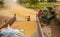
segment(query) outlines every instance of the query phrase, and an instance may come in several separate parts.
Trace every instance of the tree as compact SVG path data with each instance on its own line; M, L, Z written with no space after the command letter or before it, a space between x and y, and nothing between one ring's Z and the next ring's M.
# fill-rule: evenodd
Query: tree
M52 0L47 0L47 2L52 2Z
M53 2L56 2L58 0L53 0Z
M20 4L24 4L28 2L28 0L19 0L18 1Z
M49 2L56 2L56 0L46 0Z
M3 0L0 1L0 5L2 8L4 3Z
M44 2L46 0L40 0L40 2Z
M32 5L37 5L39 1L40 0L30 0L28 1L30 5L34 4Z

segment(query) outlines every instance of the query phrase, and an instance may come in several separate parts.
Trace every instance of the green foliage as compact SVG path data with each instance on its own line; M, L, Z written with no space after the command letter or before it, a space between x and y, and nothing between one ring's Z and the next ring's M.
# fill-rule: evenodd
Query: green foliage
M40 0L40 2L44 2L46 0Z
M46 0L49 2L56 2L56 0Z
M38 4L39 0L30 0L28 1L31 6L33 4L34 5Z
M22 4L28 3L28 0L18 0L19 3Z
M4 3L3 0L0 1L0 5L2 8Z
M28 4L26 4L22 5L28 8L40 8L49 7L53 5L51 4L36 4L36 6L32 4L31 6Z
M18 0L18 2L22 4L29 3L31 6L32 4L35 5L40 1L36 0Z
M18 0L18 1L21 5L24 1L25 0Z
M19 4L20 3L24 6L28 8L39 8L48 7L52 5L48 3L48 4L43 3L42 5L42 3L40 4L39 0L19 0ZM46 1L51 2L53 0L48 0ZM46 0L41 0L43 2ZM54 0L54 1L55 1L56 0Z

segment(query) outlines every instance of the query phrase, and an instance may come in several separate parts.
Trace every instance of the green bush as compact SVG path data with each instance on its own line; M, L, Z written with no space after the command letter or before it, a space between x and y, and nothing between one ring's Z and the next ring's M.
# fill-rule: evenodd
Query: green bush
M26 4L22 5L28 8L40 8L49 7L53 4L39 4L33 5L32 3L31 7L29 4Z

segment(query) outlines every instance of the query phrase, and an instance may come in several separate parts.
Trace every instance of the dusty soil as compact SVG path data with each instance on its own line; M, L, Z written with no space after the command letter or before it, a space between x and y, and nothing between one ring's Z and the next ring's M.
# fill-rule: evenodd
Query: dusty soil
M28 9L19 5L10 7L0 10L0 15L11 17L13 17L14 14L16 14L17 21L18 20L26 20L26 17L29 16L30 16L31 20L36 20L36 12L34 10Z
M10 27L16 28L20 30L20 29L24 29L24 32L23 32L26 36L31 37L37 36L35 37L37 37L38 33L37 35L37 23L35 22L28 21L30 22L26 21L24 22L16 22Z

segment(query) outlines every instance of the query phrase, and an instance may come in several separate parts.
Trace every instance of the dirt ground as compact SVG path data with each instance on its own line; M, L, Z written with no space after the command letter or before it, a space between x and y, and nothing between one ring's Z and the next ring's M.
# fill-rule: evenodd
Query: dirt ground
M36 36L37 37L38 33L37 35L37 23L35 22L28 21L30 22L27 21L25 22L15 22L14 25L13 23L11 27L19 29L19 30L24 29L24 32L21 32L25 34L24 35L28 37L32 37ZM36 34L36 35L35 36L35 34Z
M36 20L36 12L34 10L28 9L19 5L15 5L17 6L14 6L3 9L0 10L0 15L11 17L13 17L14 14L16 14L17 21L18 20L26 20L26 17L29 16L30 16L31 20Z

